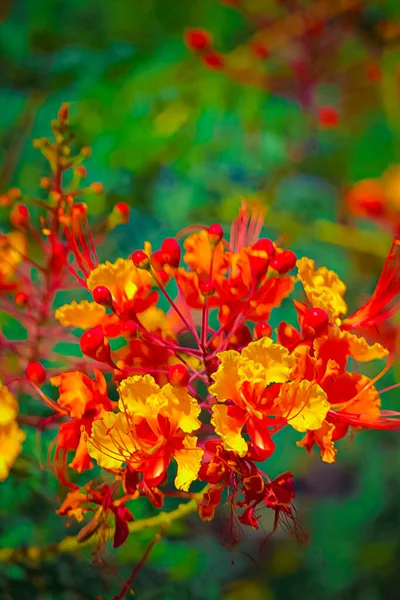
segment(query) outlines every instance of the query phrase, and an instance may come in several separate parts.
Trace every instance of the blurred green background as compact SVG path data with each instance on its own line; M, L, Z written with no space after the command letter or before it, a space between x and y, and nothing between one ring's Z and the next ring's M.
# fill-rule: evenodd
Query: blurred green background
M399 162L400 142L399 79L400 43L385 31L400 20L399 0L360 2L361 10L330 19L321 35L289 39L261 63L243 50L243 45L259 27L279 26L292 11L313 9L314 1L248 0L244 11L219 0L0 0L0 193L15 185L27 195L37 194L40 177L47 175L45 159L32 147L32 139L49 134L49 124L62 102L70 102L78 142L94 148L87 165L90 181L101 181L107 194L91 199L90 213L102 216L119 200L132 206L131 224L114 230L100 255L113 258L140 246L145 238L156 241L191 223L221 221L227 226L242 198L259 198L269 206L265 233L277 238L283 235L287 245L336 270L348 284L348 299L351 309L372 289L391 239L391 223L360 219L345 209L344 191L360 179L380 176L389 165ZM209 525L194 517L174 528L156 548L134 587L137 597L144 600L288 600L312 596L317 600L398 600L400 584L399 436L393 433L361 432L340 444L337 463L329 466L295 446L295 432L282 432L277 453L266 467L271 478L289 469L296 475L298 519L311 536L309 546L301 546L281 529L259 550L272 525L267 515L263 532L245 531L245 539L232 551L221 546L221 532L226 524L223 512ZM112 598L142 554L150 534L144 533L131 538L118 553L108 552L105 564L93 564L89 553L58 556L39 565L18 564L0 567L0 598L7 600ZM52 475L39 470L34 434L29 433L23 452L8 480L0 486L0 547L44 545L61 540L68 533L63 520L55 515L60 491ZM191 27L205 28L213 34L216 49L226 55L230 69L264 69L268 76L266 86L245 85L224 71L208 69L184 44L184 32ZM325 106L334 107L339 119L336 127L324 127L318 112ZM384 396L388 408L396 408L396 390ZM284 306L275 319L294 320ZM379 68L379 78L367 77L370 64ZM396 366L384 382L393 383L400 371ZM142 506L143 515L152 509Z

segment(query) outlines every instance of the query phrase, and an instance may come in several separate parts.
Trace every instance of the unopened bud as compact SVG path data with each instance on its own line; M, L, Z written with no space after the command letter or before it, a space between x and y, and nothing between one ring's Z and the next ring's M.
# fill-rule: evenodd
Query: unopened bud
M18 204L13 207L10 217L10 220L13 226L19 228L26 228L29 223L30 219L30 215L29 210L24 204Z
M58 119L59 123L64 123L68 120L69 114L69 104L64 102L58 112Z
M162 243L161 248L161 252L163 257L164 263L169 265L174 268L177 268L179 265L181 257L181 250L179 244L175 238L166 238Z
M75 173L82 179L86 178L87 174L87 171L85 167L83 166L78 166L77 168L76 166Z
M110 290L105 286L98 286L93 289L92 293L93 299L96 303L106 307L112 308L113 302L112 296Z
M93 182L90 186L91 191L96 194L100 195L104 193L104 189L103 185L99 182Z
M51 187L52 183L51 179L47 177L42 177L40 180L40 187L44 189L48 189Z
M149 270L150 268L150 261L149 257L146 253L141 250L136 250L136 251L132 253L131 258L133 263L138 269L142 269Z
M190 376L189 372L183 364L176 364L169 367L168 379L171 385L175 387L187 387L189 382Z
M40 385L44 383L46 379L46 370L40 362L30 362L27 366L25 372L26 377L35 384Z
M270 263L270 267L272 268L280 274L285 274L291 271L295 267L297 258L294 252L290 250L284 250L280 253L275 255L275 256Z
M199 281L199 289L204 298L208 298L214 295L216 290L215 291L215 287L212 282L212 281L209 280Z
M80 347L83 354L97 361L106 363L114 368L116 367L112 360L110 347L108 341L105 337L101 325L87 330L83 333L80 339Z
M303 334L305 338L314 338L319 336L325 333L327 329L329 322L329 317L327 313L322 309L318 308L314 308L310 309L307 309L304 313L302 321L302 328Z
M268 323L264 322L260 322L255 326L254 331L254 335L256 339L259 339L263 337L271 337L272 335L272 328Z
M16 293L15 297L15 301L16 305L20 307L24 307L28 305L29 300L29 296L24 292L22 291L20 291Z
M217 223L215 223L210 226L207 230L208 236L209 241L212 246L216 245L223 239L224 233L223 229L221 225Z
M131 338L135 338L137 335L138 330L138 326L135 322L131 321L127 321L122 324L121 329L122 336L128 339Z

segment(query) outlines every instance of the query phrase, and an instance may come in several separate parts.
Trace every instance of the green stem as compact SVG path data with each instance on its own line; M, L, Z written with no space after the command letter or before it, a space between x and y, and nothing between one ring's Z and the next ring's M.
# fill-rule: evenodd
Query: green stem
M38 563L62 553L71 553L79 551L81 548L90 546L96 543L97 537L93 536L84 542L79 543L76 536L68 536L60 542L43 547L34 546L17 548L6 548L0 549L0 563ZM200 493L196 494L194 498L185 504L181 504L175 509L169 512L162 512L155 516L129 523L129 530L131 534L145 529L158 528L165 532L175 521L180 520L197 511L198 506L207 488L204 488ZM115 530L114 528L110 528L107 533L107 541L113 537Z

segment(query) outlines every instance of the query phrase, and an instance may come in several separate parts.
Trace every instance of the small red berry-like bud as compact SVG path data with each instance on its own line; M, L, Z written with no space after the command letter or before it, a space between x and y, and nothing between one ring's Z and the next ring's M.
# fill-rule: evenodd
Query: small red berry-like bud
M108 341L104 336L103 330L101 326L98 326L87 330L83 333L80 339L80 347L83 354L88 357L107 364L115 368L115 366L112 360L110 347Z
M264 60L269 57L269 51L267 46L266 45L259 42L253 42L251 45L251 49L254 55Z
M201 58L206 66L212 69L218 70L224 68L224 60L223 56L219 53L215 52L210 52L206 54Z
M91 191L94 193L99 195L104 193L104 189L103 185L99 182L93 182L90 186Z
M280 253L275 255L275 256L270 263L270 267L276 271L280 274L285 274L291 271L295 267L297 258L294 252L290 250L284 250Z
M190 29L185 32L185 38L184 36L186 46L191 50L196 51L200 51L206 49L212 45L212 38L210 34L206 30L202 29Z
M30 362L27 366L25 372L26 377L35 384L40 385L44 383L46 379L46 370L40 362Z
M199 290L203 297L208 298L214 295L216 290L213 284L210 280L202 280L204 281L199 281Z
M93 289L92 293L93 299L96 303L106 307L112 308L113 302L112 296L110 290L105 286L98 286Z
M42 177L40 180L40 187L44 189L48 189L51 187L52 183L51 179L47 177Z
M92 152L90 147L82 147L80 151L80 154L86 158L90 157Z
M319 121L320 125L324 128L333 128L337 126L339 122L339 116L338 111L333 107L328 106L324 107L320 107L319 112Z
M311 338L317 337L325 333L329 323L329 317L327 313L323 310L319 308L314 308L310 309L307 309L304 314L302 320L302 328L304 337Z
M58 112L58 120L60 123L64 123L68 120L69 114L69 104L64 102Z
M137 268L142 269L149 270L150 268L150 261L149 257L144 251L140 250L136 250L136 251L132 253L131 258L134 264Z
M10 189L7 194L8 196L11 200L15 200L21 198L22 194L20 189L15 187L14 187Z
M151 263L154 269L157 270L161 270L165 264L165 261L163 253L161 250L157 250L152 253L151 258Z
M15 301L16 305L20 307L26 307L29 301L29 296L24 292L20 291L16 293L15 297Z
M177 268L179 265L181 257L181 250L179 244L175 238L166 238L162 243L161 248L161 252L164 260L164 264L168 264L172 267Z
M213 246L217 245L223 238L224 236L224 231L221 225L217 223L213 223L215 224L210 225L207 230L209 242Z
M25 205L21 204L16 204L11 212L10 219L13 226L19 228L25 228L29 223L30 219L30 215L29 210Z
M183 364L176 364L169 367L168 379L171 385L175 387L187 387L189 382L190 376L189 372Z
M87 171L85 167L83 166L77 166L75 170L76 174L82 179L86 178L87 174Z
M115 209L121 216L122 223L125 224L129 222L130 214L130 208L128 204L123 202L122 202L115 204Z
M131 321L128 321L123 323L121 327L121 331L122 335L126 338L132 338L136 337L138 330L138 326L135 322Z
M263 337L271 337L272 335L272 328L268 323L264 322L260 322L255 326L254 331L254 335L256 339L259 339Z
M255 242L252 247L254 250L267 252L266 253L270 259L273 257L275 253L275 247L272 241L268 238L262 238Z

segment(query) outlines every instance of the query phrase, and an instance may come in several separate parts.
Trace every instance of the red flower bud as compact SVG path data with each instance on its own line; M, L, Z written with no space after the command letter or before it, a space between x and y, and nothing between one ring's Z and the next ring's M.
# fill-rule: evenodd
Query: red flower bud
M272 258L275 254L275 247L272 241L268 238L262 238L253 244L252 249L258 251L263 251L267 254L269 258Z
M214 295L216 290L213 284L210 280L202 280L204 281L199 281L199 287L200 293L204 296L202 297L208 298Z
M15 298L15 302L17 306L23 307L27 306L27 305L29 301L29 296L24 292L20 291L16 293Z
M61 106L61 107L58 112L58 120L60 123L64 123L68 120L69 114L69 104L67 103L63 103Z
M172 267L177 268L179 265L181 257L181 250L179 244L175 238L166 238L162 243L161 248L161 252L163 257L164 263L169 265Z
M209 242L213 246L217 245L223 238L224 236L224 231L221 225L217 223L213 223L215 224L210 225L207 230Z
M339 122L339 118L338 111L333 107L326 106L319 109L319 122L322 127L327 128L333 128L337 126Z
M189 372L183 364L176 364L169 367L168 379L171 385L175 387L187 387L189 382L190 376Z
M44 383L46 379L46 370L40 362L30 362L27 366L25 372L26 377L35 384L40 385Z
M136 251L132 253L131 258L134 264L137 268L142 269L149 270L150 268L150 261L149 257L144 251L140 250L136 250Z
M83 333L80 339L80 347L83 354L97 361L106 363L115 368L115 366L111 358L111 353L108 341L105 337L101 325L87 330Z
M96 194L100 194L99 195L104 193L104 188L101 182L93 182L90 186L91 191Z
M275 256L270 263L270 267L272 268L280 274L285 274L291 271L295 267L297 258L294 252L290 250L284 250L280 253L275 255Z
M272 335L272 328L268 323L264 322L260 322L255 326L254 331L254 335L256 339L259 339L263 337L271 337Z
M317 337L325 333L329 323L329 317L327 313L323 310L319 308L314 308L310 309L307 309L304 314L302 320L302 328L304 337L311 338Z
M85 167L83 166L78 166L75 170L76 174L81 178L83 179L84 178L87 176L87 171Z
M219 53L215 52L210 52L203 56L202 59L205 65L210 68L218 70L224 68L224 60L223 56Z
M110 291L107 287L103 286L98 286L92 291L93 300L97 303L103 306L107 307L112 308L113 302L112 296Z
M185 32L185 43L187 47L191 50L196 51L200 51L212 46L212 39L210 34L206 30L202 29L190 29Z
M290 350L297 346L301 340L300 333L292 326L285 322L281 322L278 328L277 332L278 334L277 339L278 343L284 346Z
M154 269L157 270L161 270L165 264L165 261L163 253L161 250L157 250L152 253L151 258L151 263Z
M125 224L129 222L130 214L130 208L128 204L123 202L122 202L115 204L115 210L119 212L121 216L122 220L122 223Z
M30 215L29 210L25 205L21 204L16 204L11 212L10 219L13 226L17 228L25 228L29 223L30 219Z

